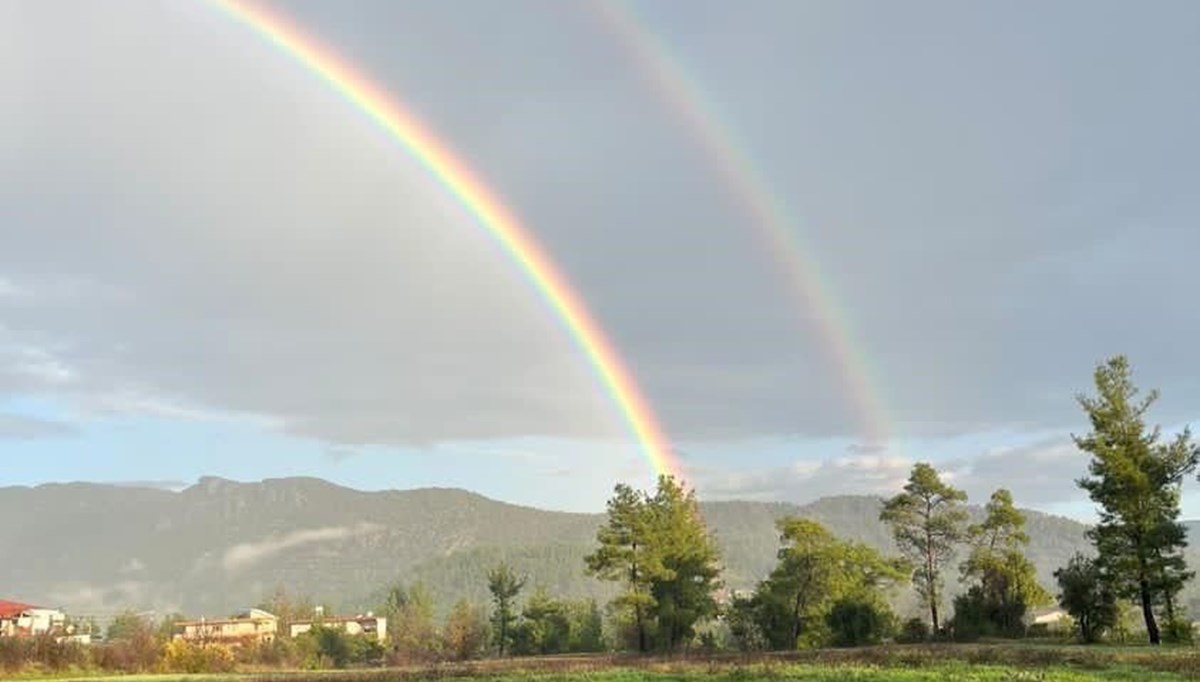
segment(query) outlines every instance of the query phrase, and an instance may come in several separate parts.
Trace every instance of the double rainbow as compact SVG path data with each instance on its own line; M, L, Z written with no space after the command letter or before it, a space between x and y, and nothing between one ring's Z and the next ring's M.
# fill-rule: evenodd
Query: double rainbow
M682 475L680 464L670 448L653 412L624 363L579 296L531 234L526 231L512 213L451 150L402 105L280 14L237 0L212 0L215 5L308 70L374 122L421 164L455 197L528 279L587 358L599 380L622 415L639 446L657 473Z

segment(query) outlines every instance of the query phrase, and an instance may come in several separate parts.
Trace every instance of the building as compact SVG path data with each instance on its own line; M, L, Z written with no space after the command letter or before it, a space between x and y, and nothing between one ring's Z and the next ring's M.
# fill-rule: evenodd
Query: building
M66 616L62 611L16 602L0 600L0 637L12 637L33 636L49 634L59 634L64 631Z
M226 619L202 619L195 621L183 621L176 624L178 632L175 637L192 642L235 644L266 643L275 640L278 630L278 618L272 614L258 609L251 609Z
M1069 614L1065 611L1059 608L1050 608L1034 612L1032 620L1032 624L1052 627L1062 625L1069 619Z
M340 629L350 635L364 635L374 637L381 643L386 640L386 617L377 617L369 612L365 615L320 617L312 620L293 621L290 626L290 637L296 637L307 632L318 626Z

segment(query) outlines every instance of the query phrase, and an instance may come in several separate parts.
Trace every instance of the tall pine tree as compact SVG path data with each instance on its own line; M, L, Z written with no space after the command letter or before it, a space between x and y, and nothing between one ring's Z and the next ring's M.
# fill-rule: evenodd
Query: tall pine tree
M720 586L717 546L705 526L693 491L687 490L671 476L660 476L655 495L640 493L624 484L617 485L608 505L608 521L597 533L599 548L585 559L589 573L603 579L625 583L626 590L617 598L617 604L631 614L636 632L638 651L649 651L652 644L672 650L692 637L696 623L717 612L713 593Z
M933 631L938 632L943 566L953 555L956 545L965 539L967 514L960 504L968 499L966 493L943 482L936 470L929 463L916 463L903 492L886 501L879 519L891 526L896 543L901 551L916 567L913 576L914 586L930 612Z
M1186 544L1185 528L1178 522L1181 480L1196 469L1200 453L1187 430L1168 442L1161 441L1160 427L1148 427L1144 416L1158 398L1158 391L1151 391L1139 401L1127 358L1118 355L1099 365L1094 372L1096 397L1078 396L1078 400L1088 417L1093 431L1074 440L1078 448L1090 454L1089 476L1076 481L1100 507L1100 522L1088 532L1117 594L1139 602L1151 645L1160 643L1161 637L1154 607L1162 605L1169 622L1175 618L1175 599L1183 584L1193 575L1184 562L1182 551Z

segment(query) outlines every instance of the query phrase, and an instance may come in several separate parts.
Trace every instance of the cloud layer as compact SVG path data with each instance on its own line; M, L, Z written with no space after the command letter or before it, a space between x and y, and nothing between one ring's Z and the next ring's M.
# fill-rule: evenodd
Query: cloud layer
M287 550L308 545L333 542L378 532L385 529L378 524L364 522L353 526L336 526L296 531L280 536L273 536L256 543L241 543L226 550L222 558L222 567L229 572L243 570Z
M334 445L413 444L520 436L610 437L624 431L588 366L514 266L415 161L313 78L211 9L112 2L100 7L46 3L6 4L0 10L0 104L7 113L0 149L0 394L62 396L91 408L241 416ZM1080 422L1071 395L1086 386L1092 363L1115 351L1131 353L1141 380L1164 388L1164 422L1188 419L1200 409L1199 365L1184 340L1200 331L1186 274L1198 249L1200 96L1182 67L1198 58L1195 7L1119 8L1096 14L1065 3L1031 16L1010 8L910 6L865 14L849 6L757 5L751 10L708 2L689 12L647 7L645 21L670 42L746 153L783 199L860 336L861 355L897 433L952 433L999 426L1059 427ZM584 9L516 3L497 9L383 3L297 7L297 17L425 116L508 200L574 280L623 353L674 437L684 442L772 435L854 437L862 421L814 314L787 291L738 202L680 125L679 114L648 88L645 69ZM793 487L872 490L893 480L899 463L884 456L850 456L724 484L750 491ZM972 464L977 475L1003 464L990 456Z

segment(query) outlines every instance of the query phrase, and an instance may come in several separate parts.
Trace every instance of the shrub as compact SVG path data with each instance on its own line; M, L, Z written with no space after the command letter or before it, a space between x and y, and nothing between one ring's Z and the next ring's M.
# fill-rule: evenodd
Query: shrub
M163 646L162 663L166 671L192 674L203 673L218 673L231 672L235 666L235 657L231 650L225 646L214 644L199 644L176 639Z
M1164 642L1177 644L1192 644L1194 640L1194 634L1193 627L1190 621L1184 618L1178 618L1164 623L1162 630L1162 639Z
M930 628L921 618L913 617L904 622L895 640L900 643L921 643L927 641L930 637Z
M853 647L880 643L890 632L893 615L887 607L872 600L852 597L840 600L833 605L825 619L830 635L830 640L833 645L839 647Z

